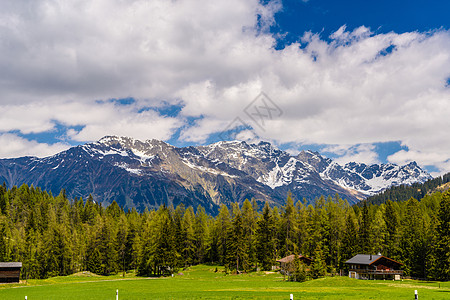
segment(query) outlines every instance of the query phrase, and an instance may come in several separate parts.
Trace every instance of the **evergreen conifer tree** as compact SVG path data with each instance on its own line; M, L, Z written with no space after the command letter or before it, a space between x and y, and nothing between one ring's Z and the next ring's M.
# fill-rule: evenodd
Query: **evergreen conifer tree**
M342 239L343 245L342 244L343 251L342 258L343 262L351 258L358 253L359 247L357 243L358 239L358 225L356 216L354 210L351 208L348 210L346 215L345 226L343 230L343 241Z
M398 259L399 249L399 224L400 226L398 213L392 201L388 200L385 205L384 215L383 216L386 228L383 252L382 254L386 256L394 259Z
M372 251L371 238L371 220L369 212L369 209L366 201L364 201L363 206L363 208L361 212L361 215L358 238L359 236L359 247L360 247L359 251L363 254L368 254Z
M245 236L243 223L242 214L239 209L235 209L232 225L232 230L229 231L230 235L228 241L229 243L227 257L227 263L230 269L236 269L237 274L242 270L245 272L249 270L248 254L247 249L247 244L245 240Z
M312 278L317 279L317 278L325 276L327 267L325 261L321 243L318 243L314 252L314 258L312 263L310 272Z
M275 227L274 220L271 213L271 209L268 203L266 203L263 209L262 216L257 222L256 243L256 250L258 262L262 265L262 269L267 271L271 270L272 266L274 265L275 249L276 244L275 237Z
M450 190L443 194L442 199L440 203L439 208L436 219L436 229L434 239L433 238L434 244L432 274L433 277L438 280L450 280Z
M406 275L422 278L425 278L426 247L425 242L425 233L426 229L422 214L417 199L412 198L406 202L406 211L401 223L402 229L400 240L401 259L404 264L404 268Z

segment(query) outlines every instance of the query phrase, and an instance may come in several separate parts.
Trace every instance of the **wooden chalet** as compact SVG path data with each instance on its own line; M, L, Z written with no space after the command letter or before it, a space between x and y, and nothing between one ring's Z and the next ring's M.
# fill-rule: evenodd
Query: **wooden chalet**
M0 283L18 283L20 279L20 273L22 266L22 262L0 262Z
M399 270L403 264L384 256L379 253L378 255L366 254L358 254L345 262L349 268L349 277L359 279L384 279L389 278L399 280L403 275L403 270Z
M294 269L294 264L293 264L296 257L298 258L304 263L308 266L311 265L312 261L311 259L306 257L302 255L297 255L297 256L293 254L278 260L277 261L280 265L280 269L282 274L284 274L289 275Z

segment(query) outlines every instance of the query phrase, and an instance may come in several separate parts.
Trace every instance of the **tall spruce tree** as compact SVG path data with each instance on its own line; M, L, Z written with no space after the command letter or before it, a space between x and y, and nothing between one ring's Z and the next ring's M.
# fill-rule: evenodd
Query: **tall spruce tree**
M394 259L398 259L399 253L399 228L400 222L398 213L392 201L388 200L385 205L384 216L383 214L384 222L386 227L384 245L382 254L386 256Z
M222 264L225 264L227 260L228 254L229 239L232 237L230 233L232 230L230 215L228 208L222 204L215 222L215 232L216 238L215 240L219 262Z
M258 262L261 264L263 270L269 271L274 264L275 252L276 248L275 231L275 227L274 220L272 216L272 212L270 207L268 203L266 203L263 209L262 215L257 223L256 238L256 250Z
M11 261L11 246L12 238L8 220L6 216L1 216L0 214L0 261L7 262Z
M255 201L253 201L253 205L247 198L242 205L242 218L244 234L244 240L246 244L246 256L248 261L248 265L252 266L256 265L256 229L258 216L257 209L257 205Z
M358 235L358 221L354 211L352 208L347 210L345 222L345 226L343 231L342 250L343 248L342 259L342 263L351 258L359 252L359 247L357 241L359 240Z
M314 252L314 256L310 271L311 277L315 279L326 275L326 268L327 268L322 248L322 244L318 243Z
M157 222L153 237L155 241L155 247L153 253L152 252L157 275L162 275L173 274L179 264L179 257L181 256L177 250L175 227L175 223L172 215L169 209L165 207L163 207L158 210L156 220Z
M117 231L115 240L116 244L115 247L117 252L118 258L118 269L122 271L124 277L128 267L126 264L127 253L128 229L128 222L126 217L123 212L118 215Z
M229 269L235 269L238 273L242 270L246 273L250 267L248 259L247 245L245 238L244 226L243 221L242 214L238 207L232 210L234 215L232 223L232 228L229 232L230 236L229 235L228 243L227 264Z
M373 220L371 228L372 238L372 253L379 253L383 252L384 248L384 244L386 239L385 237L386 233L386 224L383 217L384 215L384 205L380 205L376 210L374 216L373 215Z
M132 269L136 270L139 263L140 252L142 248L141 241L139 233L142 227L142 219L137 212L134 207L127 215L128 230L126 243L125 246L125 257L126 269L128 270Z
M334 200L330 196L325 206L326 216L324 216L324 220L326 223L325 228L327 229L325 235L328 237L325 239L328 243L328 249L326 257L326 262L333 268L341 268L342 257L343 253L342 243L343 237L343 230L341 229L345 227L345 211L348 207L348 203L340 198L336 193Z
M400 240L401 259L404 264L404 268L406 275L422 278L425 278L425 270L426 254L425 235L426 227L423 218L422 212L420 209L418 201L411 197L406 203L406 211L401 223L402 229Z
M189 266L194 263L195 253L195 239L194 222L195 216L192 207L188 207L185 212L183 217L182 224L182 235L183 239L182 244L183 245L182 250L182 257L184 261L184 266Z
M364 254L368 254L372 251L371 238L371 220L369 212L369 209L367 205L367 201L364 201L363 206L361 213L359 231L358 238L359 236L359 251Z
M205 262L207 253L208 247L210 243L209 232L210 234L210 229L208 225L208 217L203 207L199 205L195 216L194 225L195 251L195 263L201 263Z
M433 248L434 250L432 254L433 256L433 264L431 267L432 277L438 280L450 280L450 190L443 194L442 199L440 203L436 218L436 229L433 241L434 246Z
M308 218L307 209L305 205L306 204L306 200L304 199L303 204L300 200L296 203L297 227L297 232L295 242L297 245L299 254L304 254L307 252L306 251L305 247L307 243L306 242L308 239Z
M292 197L293 196L289 193L287 198L285 207L284 208L284 212L282 220L281 241L282 245L281 252L281 256L286 256L298 252L297 246L295 242L296 238L297 228L297 224L296 211Z

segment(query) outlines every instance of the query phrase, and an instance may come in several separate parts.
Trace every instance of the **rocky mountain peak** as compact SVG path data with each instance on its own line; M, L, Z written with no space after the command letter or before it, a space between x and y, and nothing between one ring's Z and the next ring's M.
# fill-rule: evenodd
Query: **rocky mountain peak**
M92 194L97 201L107 204L114 200L126 208L136 207L141 209L155 207L163 203L169 204L202 205L213 214L220 203L239 202L253 198L262 203L267 201L274 204L283 204L289 191L297 199L305 198L312 202L316 197L339 194L344 198L353 203L393 185L423 182L432 177L413 162L401 167L392 164L370 165L354 162L349 163L343 166L313 151L302 151L297 155L293 156L267 142L249 143L242 141L233 141L221 142L203 146L175 147L158 140L150 140L142 141L127 137L107 136L96 142L75 147L51 157L41 159L25 157L16 159L0 160L0 181L4 181L10 186L26 183L57 193L64 187L70 197L86 197Z
M322 157L318 152L315 152L307 150L308 151L302 151L295 157L300 161L301 161L310 165L319 173L320 173L324 172L326 168L330 165L332 161L331 159Z

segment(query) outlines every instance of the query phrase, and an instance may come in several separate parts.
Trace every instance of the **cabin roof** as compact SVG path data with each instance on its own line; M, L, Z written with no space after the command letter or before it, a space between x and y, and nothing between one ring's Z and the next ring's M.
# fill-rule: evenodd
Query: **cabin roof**
M403 264L394 260L389 258L382 255L359 254L358 254L353 257L345 262L347 264L355 264L366 265L370 265L374 263L380 259L383 258L400 265L404 265Z
M278 260L277 261L277 262L282 263L287 263L291 262L295 259L296 255L292 254L292 255L287 256ZM302 255L298 255L298 258L303 258L308 260L310 261L312 260Z
M362 254L358 254L353 257L345 262L345 263L350 264L358 264L369 265L380 258L383 255L374 255Z
M21 268L22 266L22 262L0 262L0 268Z

